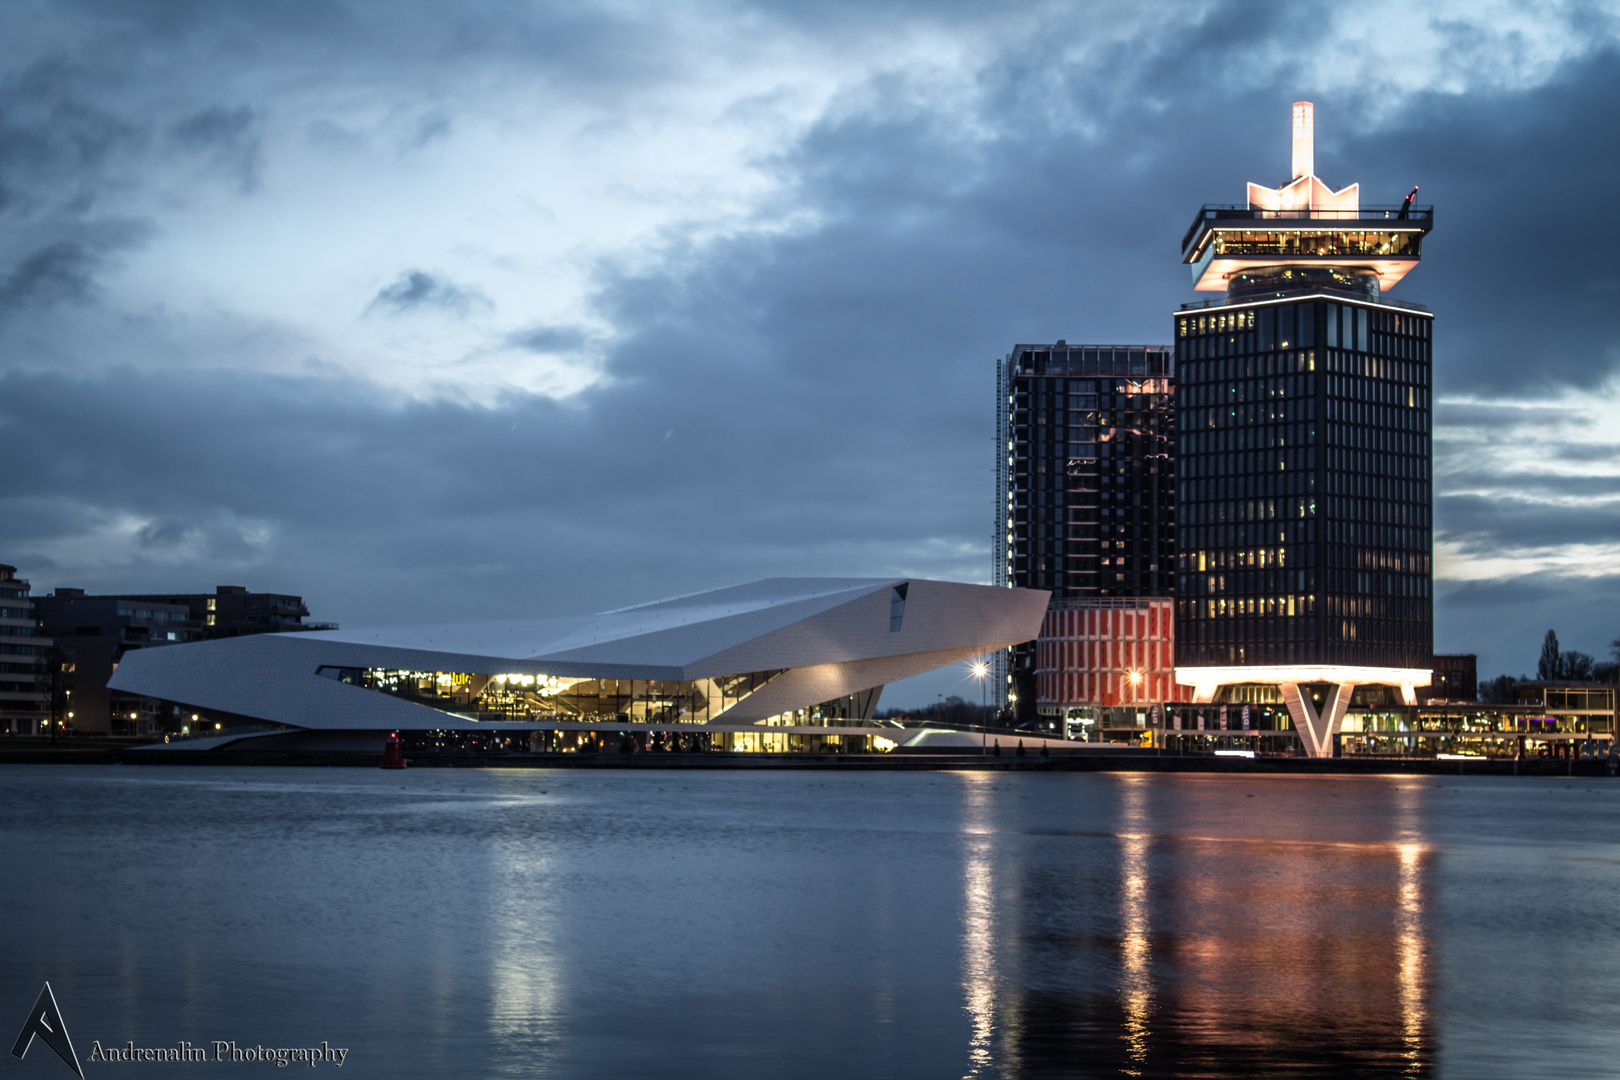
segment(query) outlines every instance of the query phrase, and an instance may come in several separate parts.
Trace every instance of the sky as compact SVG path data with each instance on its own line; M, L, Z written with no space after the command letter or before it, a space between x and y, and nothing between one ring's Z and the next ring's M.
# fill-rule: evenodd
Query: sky
M0 6L0 556L43 593L62 585L97 591L210 591L218 583L304 595L314 619L348 627L591 612L773 575L905 576L988 582L993 509L995 363L1018 341L1168 343L1175 306L1199 298L1179 257L1180 239L1201 204L1242 201L1245 183L1288 180L1290 102L1316 102L1318 174L1391 204L1417 183L1437 214L1421 265L1389 294L1435 311L1436 650L1479 653L1481 675L1532 673L1543 633L1602 659L1620 627L1620 198L1620 4L1550 3L636 4L155 2L19 3ZM885 706L914 706L975 687L956 670L891 686Z

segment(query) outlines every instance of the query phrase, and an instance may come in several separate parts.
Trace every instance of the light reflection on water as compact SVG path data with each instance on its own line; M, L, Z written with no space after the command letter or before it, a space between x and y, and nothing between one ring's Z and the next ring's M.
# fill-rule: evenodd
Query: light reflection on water
M490 926L490 980L491 988L490 1029L492 1046L522 1046L530 1049L529 1065L543 1072L563 1034L562 1016L565 993L556 944L555 897L545 889L534 887L557 873L549 850L519 837L503 837L493 844L492 857L505 871L493 877Z
M963 903L962 936L964 1005L970 1021L967 1077L988 1076L995 1060L992 1055L999 995L995 968L996 952L995 899L992 866L993 823L991 815L994 778L992 774L964 774L965 812L963 826Z
M1147 1064L1148 1021L1153 1005L1149 903L1148 838L1145 834L1149 778L1139 774L1126 777L1120 792L1121 859L1120 864L1120 996L1124 1014L1122 1035L1127 1047L1125 1067L1121 1070L1130 1076L1141 1076Z
M0 1018L23 1011L50 977L77 1042L304 1044L324 1039L353 1048L344 1074L400 1076L914 1077L1359 1075L1606 1076L1618 1044L1608 1012L1620 985L1613 899L1620 859L1620 784L1604 780L1007 774L666 773L421 770L402 777L359 770L1 768ZM54 1075L62 1066L36 1049L13 1075Z
M1400 1007L1405 1059L1410 1069L1415 1073L1424 1061L1424 1029L1428 1011L1425 990L1424 938L1422 925L1423 905L1421 869L1422 847L1404 843L1398 848L1401 864L1399 917L1396 922L1398 940Z

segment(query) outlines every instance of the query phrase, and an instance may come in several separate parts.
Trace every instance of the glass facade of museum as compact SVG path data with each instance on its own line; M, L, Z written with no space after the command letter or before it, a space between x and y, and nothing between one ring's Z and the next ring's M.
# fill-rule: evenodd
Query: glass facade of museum
M489 674L327 666L317 670L321 676L414 702L462 719L497 724L557 722L575 724L636 725L702 725L725 721L725 714L785 672L781 669L686 681L576 678L535 673ZM792 726L867 726L881 688L875 688L756 721L761 728Z
M1271 664L1337 664L1426 669L1432 649L1430 435L1430 316L1414 309L1317 296L1305 299L1189 307L1177 315L1179 482L1178 663L1190 665Z
M493 725L481 730L409 730L398 733L406 754L507 753L789 753L802 754L885 753L895 750L904 733L878 725L854 727L839 732L783 730L762 725L756 731L712 730L701 725L674 729L658 726L628 724L620 728L525 730Z

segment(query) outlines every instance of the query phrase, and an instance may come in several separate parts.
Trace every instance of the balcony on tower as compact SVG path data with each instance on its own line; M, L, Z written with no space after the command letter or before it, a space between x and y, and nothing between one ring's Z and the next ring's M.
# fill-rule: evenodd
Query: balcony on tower
M1308 290L1338 292L1373 301L1403 278L1419 262L1423 237L1433 227L1433 207L1414 205L1416 187L1402 204L1362 206L1355 183L1336 192L1314 174L1314 115L1309 101L1294 105L1293 179L1276 189L1249 182L1244 205L1204 205L1182 241L1182 260L1190 266L1195 290L1227 292L1230 297L1256 298Z

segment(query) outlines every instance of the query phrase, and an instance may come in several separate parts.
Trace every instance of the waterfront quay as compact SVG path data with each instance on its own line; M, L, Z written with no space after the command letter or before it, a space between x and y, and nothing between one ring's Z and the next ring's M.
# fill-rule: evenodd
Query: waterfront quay
M726 771L731 770L870 772L877 771L1111 772L1330 775L1433 775L1616 776L1620 758L1604 752L1573 753L1567 757L1527 756L1521 758L1456 755L1444 757L1357 754L1332 758L1313 758L1296 754L1243 754L1093 746L1047 753L1004 743L999 753L777 753L712 751L695 753L466 751L408 756L409 768L447 769L668 770ZM166 749L160 743L139 746L85 745L67 748L17 739L0 750L0 765L67 764L117 766L198 766L379 768L382 752L296 752Z

